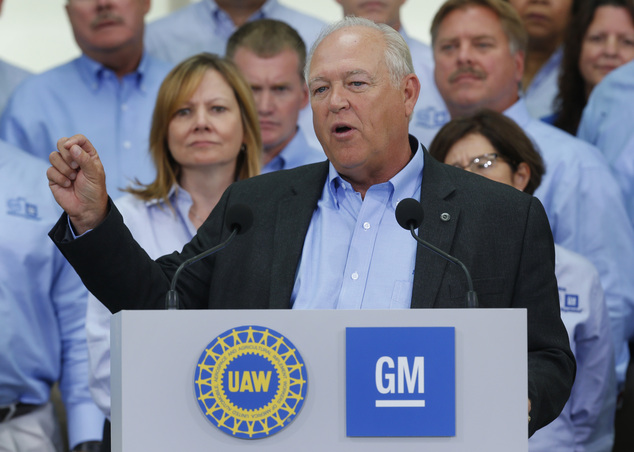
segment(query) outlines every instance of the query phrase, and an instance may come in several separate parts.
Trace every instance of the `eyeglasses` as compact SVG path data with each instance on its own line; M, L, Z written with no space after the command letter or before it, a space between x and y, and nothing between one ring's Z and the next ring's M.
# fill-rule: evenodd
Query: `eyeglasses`
M498 154L494 153L490 153L481 155L474 158L469 164L465 166L455 163L452 166L475 173L481 174L485 173L490 169L495 166L496 162L499 158Z

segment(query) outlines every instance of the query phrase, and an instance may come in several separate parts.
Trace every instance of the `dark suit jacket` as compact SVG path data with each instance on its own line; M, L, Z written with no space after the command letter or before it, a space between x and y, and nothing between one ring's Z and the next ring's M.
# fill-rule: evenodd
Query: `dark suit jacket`
M71 241L65 215L51 232L51 236L90 290L113 312L123 309L162 309L171 278L181 262L219 243L229 235L223 219L228 206L237 203L248 204L254 212L254 223L251 229L234 240L230 247L192 266L181 274L178 286L183 308L252 309L288 309L306 233L327 177L328 164L324 162L240 181L229 188L196 236L181 252L152 261L133 239L113 204L106 220L94 230L80 238ZM554 419L567 401L574 377L575 366L565 329L560 319L557 283L555 278L553 241L546 215L538 200L515 189L437 162L426 153L421 196L425 216L419 231L421 237L463 261L470 270L481 307L528 308L529 396L532 402L530 433ZM419 246L417 255L411 308L465 308L466 281L462 270ZM449 214L448 222L441 219L443 213Z

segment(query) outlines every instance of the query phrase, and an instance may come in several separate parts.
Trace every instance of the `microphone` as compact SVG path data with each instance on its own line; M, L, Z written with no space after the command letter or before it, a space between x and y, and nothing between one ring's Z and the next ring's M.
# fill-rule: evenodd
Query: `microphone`
M165 307L169 310L179 309L179 304L178 295L175 289L178 278L182 270L194 263L225 248L233 239L237 235L244 233L250 228L253 222L253 214L251 210L247 205L241 204L236 204L228 207L225 219L225 225L232 231L229 237L223 242L216 246L188 259L181 264L176 271L172 279L170 289L166 295Z
M409 230L414 239L421 245L450 262L461 267L464 271L469 289L467 293L467 308L478 308L478 302L477 295L473 288L472 280L469 271L461 261L422 239L416 235L415 230L422 224L423 216L423 210L420 202L412 198L406 198L399 202L396 208L395 214L398 224L405 229Z

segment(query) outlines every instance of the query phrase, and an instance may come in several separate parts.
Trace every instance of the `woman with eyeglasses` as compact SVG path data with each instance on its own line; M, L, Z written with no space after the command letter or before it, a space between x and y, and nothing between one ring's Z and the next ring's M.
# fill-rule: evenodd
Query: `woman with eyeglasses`
M542 451L611 450L613 439L613 423L616 404L616 382L611 327L598 274L593 265L581 256L555 244L556 264L555 268L560 294L561 316L569 335L571 348L577 360L577 374L570 398L559 417L549 425L536 432L529 440L530 452ZM453 119L439 131L429 148L430 154L439 161L514 187L531 195L539 185L545 169L542 159L530 140L515 122L501 114L488 110L484 110L471 117Z

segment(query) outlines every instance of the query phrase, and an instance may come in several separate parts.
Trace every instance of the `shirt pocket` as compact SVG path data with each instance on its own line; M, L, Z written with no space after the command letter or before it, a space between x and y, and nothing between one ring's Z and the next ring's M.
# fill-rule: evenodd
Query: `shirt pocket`
M411 306L411 301L413 285L413 281L409 280L400 280L395 282L393 289L389 309L409 309Z

